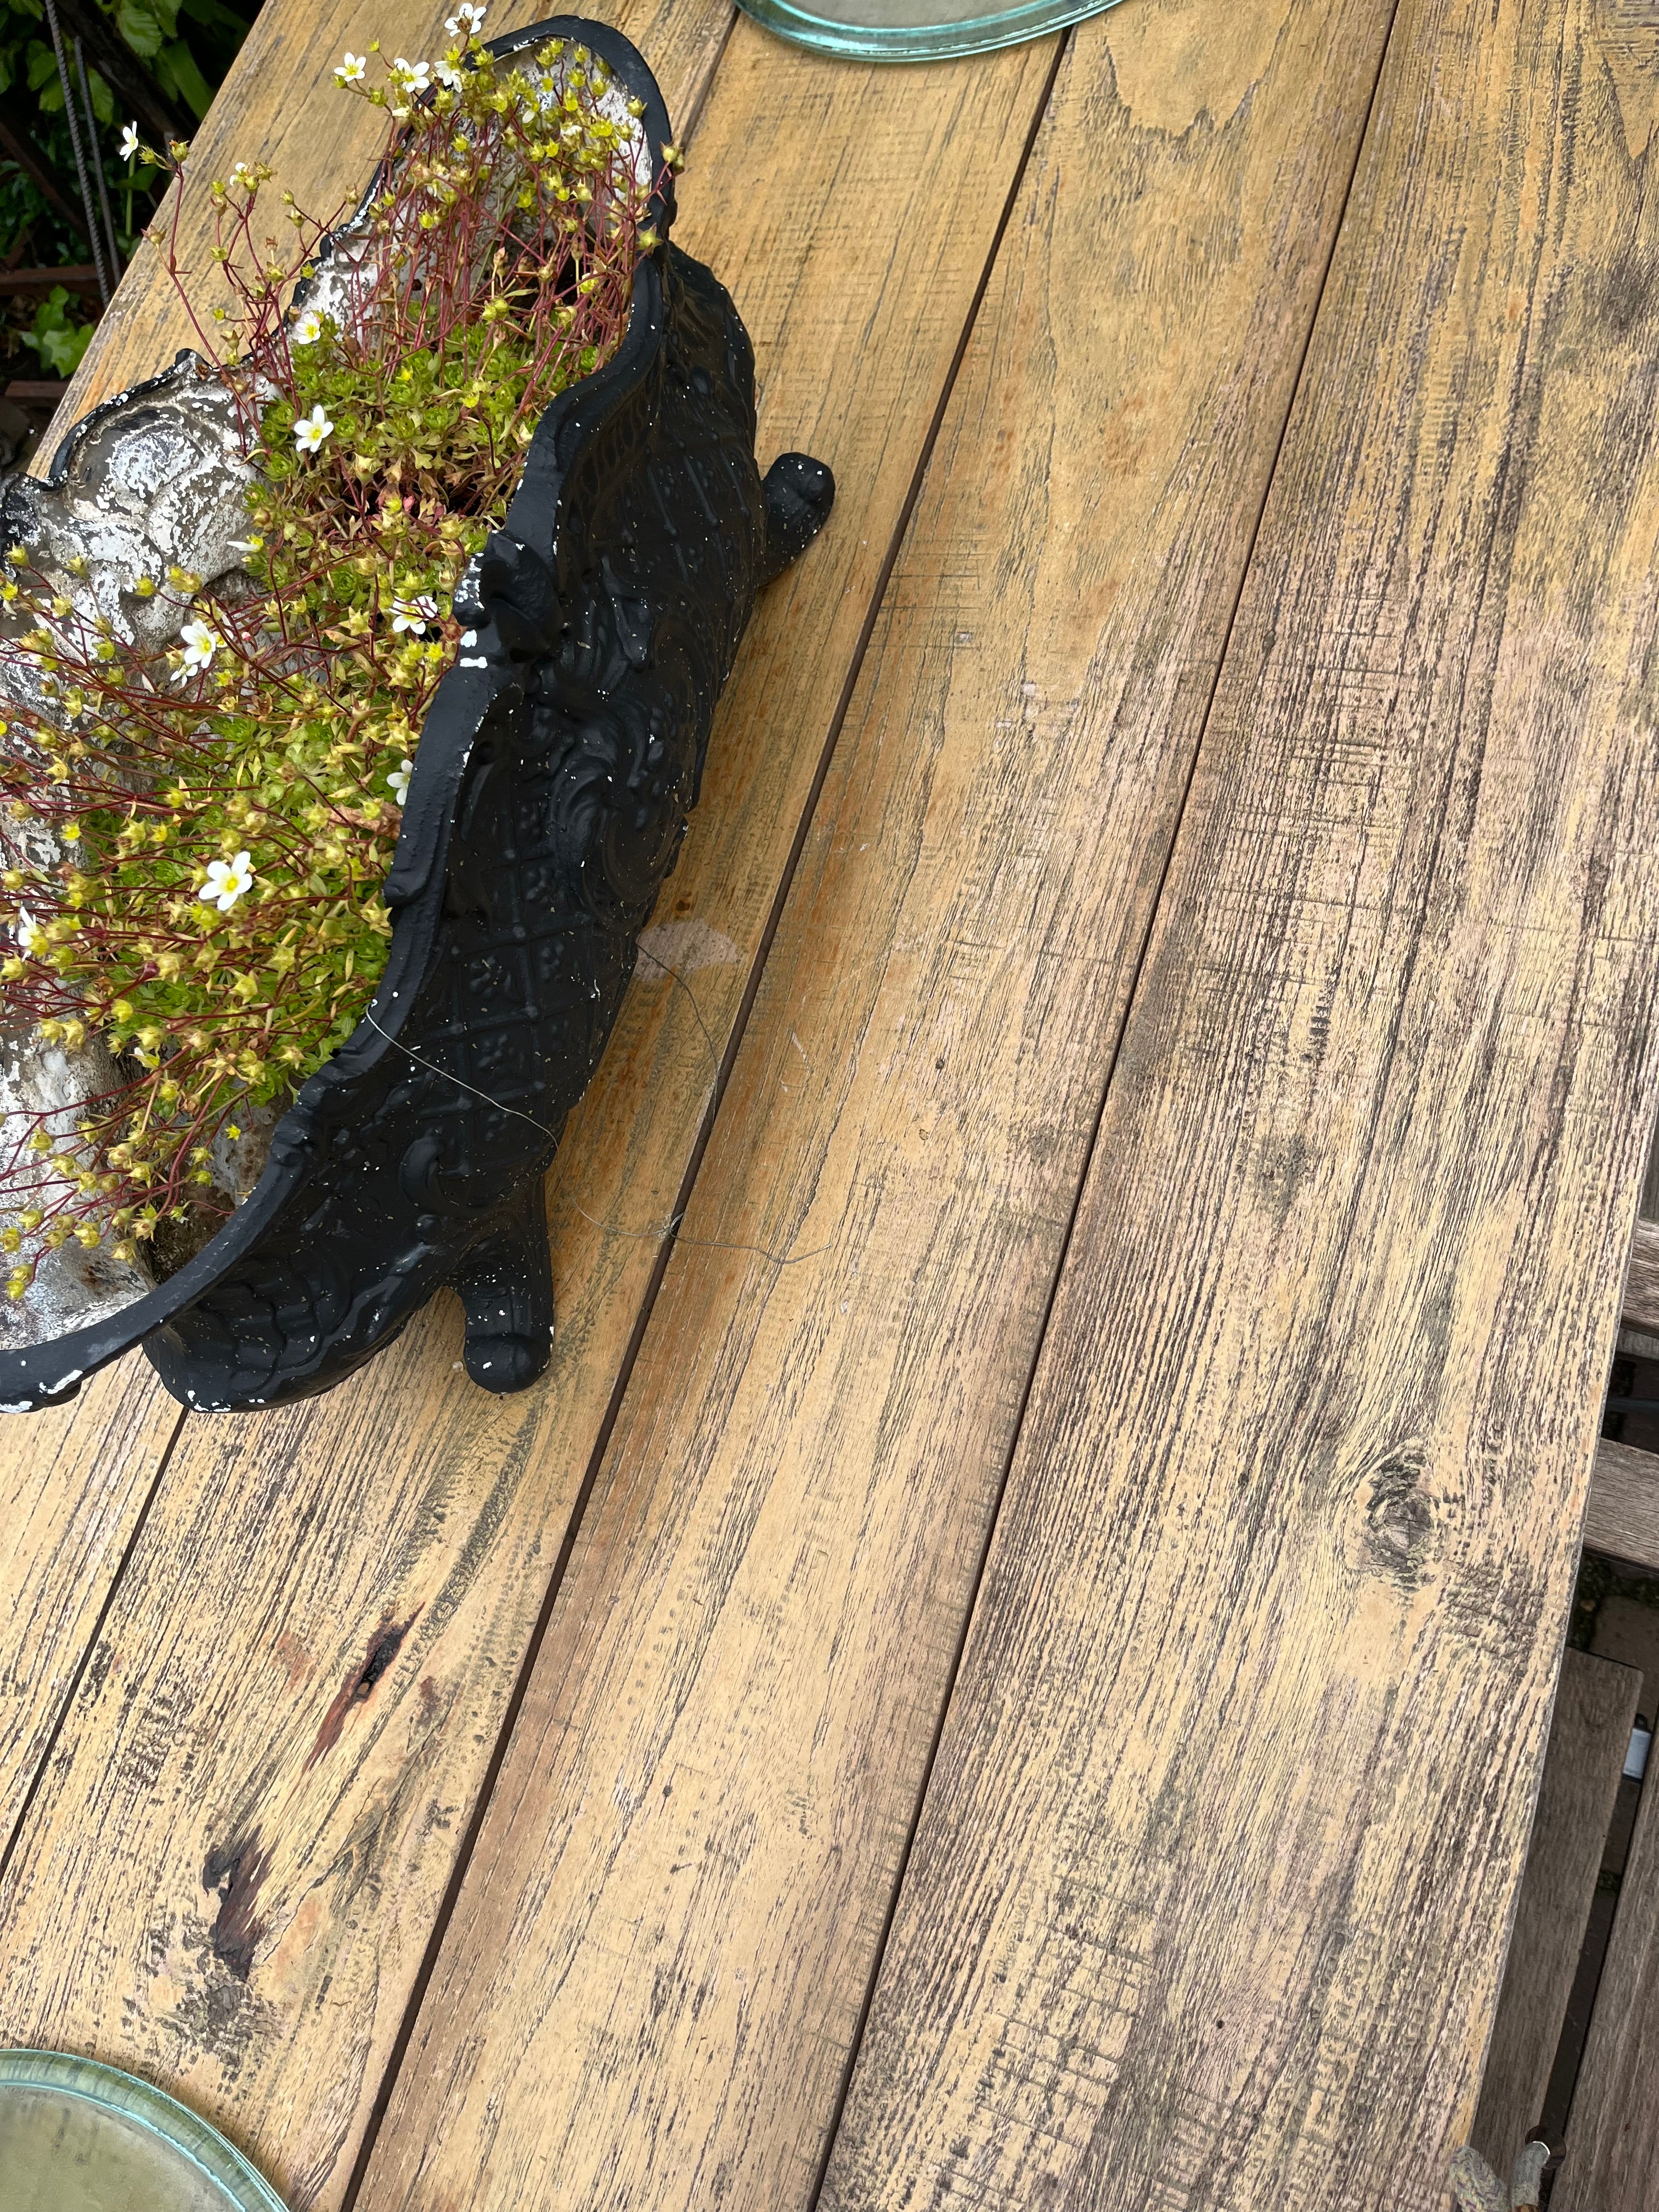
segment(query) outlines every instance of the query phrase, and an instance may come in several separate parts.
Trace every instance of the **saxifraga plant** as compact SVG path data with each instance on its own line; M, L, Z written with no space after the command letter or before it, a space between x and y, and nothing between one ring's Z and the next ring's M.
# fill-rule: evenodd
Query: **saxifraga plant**
M635 257L659 242L641 224L660 149L641 158L638 113L580 46L500 62L476 40L483 10L464 5L448 25L457 41L436 66L349 55L335 74L347 91L387 108L392 132L362 252L334 259L323 307L284 310L325 230L283 196L288 246L254 233L269 171L244 166L209 186L229 301L198 323L204 349L234 395L251 467L244 588L212 593L184 570L131 580L133 592L170 599L183 623L177 645L148 653L52 586L23 545L7 549L5 655L33 698L0 729L0 915L15 940L0 970L5 1007L46 1045L70 1052L100 1038L115 1057L119 1084L76 1107L13 1116L0 1169L0 1237L13 1297L25 1293L40 1255L73 1237L131 1262L164 1224L195 1243L226 1209L209 1168L215 1139L252 1105L279 1108L353 1030L385 965L391 921L381 897L424 710L464 641L451 602L463 569L503 515L537 422L551 397L612 354L626 325ZM188 302L191 279L177 264L176 218L167 265ZM172 149L181 191L192 188L183 148Z

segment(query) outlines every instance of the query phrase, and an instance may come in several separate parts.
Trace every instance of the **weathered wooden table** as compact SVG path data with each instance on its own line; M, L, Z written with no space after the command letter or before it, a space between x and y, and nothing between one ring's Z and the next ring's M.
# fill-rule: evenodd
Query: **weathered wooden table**
M1427 2212L1472 2116L1545 1741L1631 1220L1659 1081L1659 6L1640 0L1135 0L1061 40L952 66L869 70L806 58L709 0L623 3L614 15L651 58L691 145L679 235L729 283L757 340L763 445L822 453L841 485L832 526L764 605L716 731L705 796L599 1080L572 1125L552 1186L561 1329L551 1375L521 1399L486 1400L459 1373L458 1313L439 1310L348 1388L295 1411L184 1420L139 1364L1 1437L1 2038L87 2050L167 2084L249 2147L298 2206L429 2212L897 2212L959 2206L1050 2212ZM442 5L270 0L200 140L214 167L261 152L308 204L337 204L366 169L368 116L326 83L343 46L434 51ZM186 335L152 264L126 279L70 406L156 365Z

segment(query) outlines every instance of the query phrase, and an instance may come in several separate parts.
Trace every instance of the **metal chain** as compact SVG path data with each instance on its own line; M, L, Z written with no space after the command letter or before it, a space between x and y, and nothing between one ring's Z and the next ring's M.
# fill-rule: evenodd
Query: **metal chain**
M76 61L92 155L92 166L108 251L112 286L119 281L122 264L115 233L102 160L100 156L97 121L89 88L82 43L78 35L75 40Z
M45 0L45 8L55 52L95 274L102 302L106 307L112 295L103 245L76 115L76 104L67 63L64 44L54 0Z

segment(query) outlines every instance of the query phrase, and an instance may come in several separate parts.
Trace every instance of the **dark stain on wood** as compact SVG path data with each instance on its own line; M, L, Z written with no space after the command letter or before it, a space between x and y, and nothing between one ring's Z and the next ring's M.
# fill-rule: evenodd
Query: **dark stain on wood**
M402 1644L422 1609L419 1607L401 1625L385 1618L370 1640L361 1664L349 1673L325 1716L306 1762L306 1771L337 1742L349 1713L356 1706L367 1703L376 1685L393 1664Z
M240 1981L247 1981L257 1948L266 1931L265 1923L255 1916L258 1891L270 1868L270 1853L263 1848L257 1827L226 1846L210 1850L203 1868L203 1887L210 1893L217 1892L222 1900L210 1932L211 1948L217 1958Z

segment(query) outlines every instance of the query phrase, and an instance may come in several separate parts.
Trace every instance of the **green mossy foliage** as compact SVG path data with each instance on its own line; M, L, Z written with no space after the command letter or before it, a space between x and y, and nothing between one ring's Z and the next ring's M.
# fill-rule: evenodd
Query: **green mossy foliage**
M46 1044L76 1048L97 1036L118 1057L123 1086L65 1122L44 1114L0 1176L0 1247L15 1255L10 1287L20 1295L42 1249L111 1237L118 1256L206 1198L211 1141L247 1105L283 1104L357 1025L385 965L392 925L381 895L425 710L461 641L452 600L465 566L503 516L536 422L551 397L610 354L625 328L636 254L653 247L629 129L600 112L607 82L580 48L529 73L451 52L429 106L413 100L407 64L362 95L388 106L400 134L362 282L294 316L282 307L317 228L288 208L302 244L297 264L253 250L255 204L270 175L247 168L210 187L234 302L213 311L227 336L223 372L245 412L252 471L242 588L216 596L180 569L131 581L136 598L171 599L185 623L178 648L146 658L15 548L3 596L21 633L0 651L22 655L46 693L41 712L14 717L0 781L13 828L0 910L17 947L0 969L9 1012L32 1019ZM29 823L52 829L66 857L30 858Z

